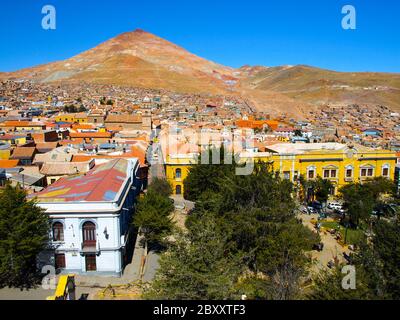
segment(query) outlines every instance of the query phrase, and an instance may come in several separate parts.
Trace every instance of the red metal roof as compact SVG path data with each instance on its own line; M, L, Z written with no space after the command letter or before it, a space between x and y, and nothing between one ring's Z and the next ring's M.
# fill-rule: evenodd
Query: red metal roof
M79 175L71 177L62 178L47 188L40 192L35 194L39 202L79 202L83 201L87 202L108 201L113 201L123 186L127 176L128 161L124 159L117 159L101 165L97 166L84 175Z

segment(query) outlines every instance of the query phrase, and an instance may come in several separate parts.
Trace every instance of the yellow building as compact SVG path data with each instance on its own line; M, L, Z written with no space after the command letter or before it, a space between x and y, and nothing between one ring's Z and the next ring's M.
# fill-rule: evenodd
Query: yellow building
M1 149L0 147L0 160L6 160L10 159L11 152L10 149ZM1 148L1 143L0 146Z
M256 162L260 160L269 162L273 165L273 169L281 174L282 178L288 179L294 182L301 174L307 179L314 179L319 176L324 179L328 179L333 183L334 187L333 194L337 194L339 188L351 182L362 182L372 178L382 176L393 180L397 160L396 153L388 150L377 150L368 148L361 146L350 147L346 145L337 143L316 143L304 144L278 143L267 148L267 152L248 153L244 152L240 154L241 162L252 161ZM166 158L166 173L168 181L172 184L175 195L183 193L183 181L187 176L191 165L196 164L197 155L191 154L186 155L168 155Z
M74 114L58 114L60 115L56 116L55 121L58 122L68 122L73 123L75 122L75 118Z
M4 143L7 143L13 146L18 145L26 144L27 142L26 136L24 136L5 134L7 135L0 136L0 141Z
M183 155L168 155L167 160L165 165L166 169L165 171L167 180L169 181L173 189L173 194L183 194L184 187L183 184L184 179L188 176L189 170L192 165L196 165L198 154L185 154Z
M82 124L80 123L88 123L88 117L86 113L76 113L74 116L74 122Z

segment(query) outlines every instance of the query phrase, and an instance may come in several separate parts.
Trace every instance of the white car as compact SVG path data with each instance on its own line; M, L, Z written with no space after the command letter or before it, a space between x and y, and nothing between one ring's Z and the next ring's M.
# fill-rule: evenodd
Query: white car
M342 210L343 208L341 204L336 202L332 202L328 204L328 208L330 209L337 210Z

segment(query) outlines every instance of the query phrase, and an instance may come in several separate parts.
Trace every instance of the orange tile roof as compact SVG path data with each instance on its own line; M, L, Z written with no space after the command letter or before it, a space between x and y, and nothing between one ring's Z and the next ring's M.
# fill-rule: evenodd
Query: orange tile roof
M9 127L23 127L42 126L46 126L42 123L35 122L23 121L5 121L4 124L4 126Z
M70 132L70 137L73 138L111 138L112 136L113 135L109 132Z
M112 114L108 115L105 121L107 123L111 122L126 123L141 123L142 121L142 120L141 116L137 115L125 114Z
M0 159L0 168L4 169L9 168L13 168L17 166L19 161L20 160L6 160Z
M72 127L72 129L78 130L81 129L93 129L94 127L93 125L89 124L74 124Z
M34 156L36 149L35 147L18 147L16 148L15 148L10 159L30 159Z
M92 159L96 158L96 156L94 155L73 155L71 162L86 162Z
M138 158L139 162L141 166L145 166L146 158L146 152L139 148L134 146L132 146L130 151L121 155L82 155L76 154L78 155L73 155L71 162L84 162L88 161L92 159L105 159L126 158Z

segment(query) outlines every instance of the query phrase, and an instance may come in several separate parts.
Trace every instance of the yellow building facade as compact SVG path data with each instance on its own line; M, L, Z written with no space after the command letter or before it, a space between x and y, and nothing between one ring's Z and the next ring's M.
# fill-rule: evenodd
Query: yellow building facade
M241 162L253 161L258 162L259 160L271 163L274 171L279 172L282 178L291 180L293 183L302 175L307 179L314 179L320 176L321 178L330 180L334 186L333 194L337 195L339 189L346 184L353 182L362 182L372 178L382 176L393 180L397 160L396 153L388 150L375 150L360 146L354 147L349 147L345 145L336 143L296 144L285 143L274 145L268 148L268 152L257 153L241 153ZM167 180L171 183L175 194L183 194L184 189L183 182L187 176L192 165L196 165L197 156L193 155L167 155L165 164Z

